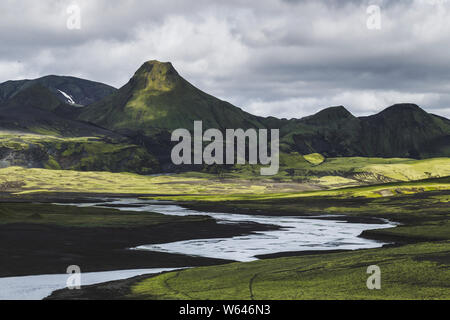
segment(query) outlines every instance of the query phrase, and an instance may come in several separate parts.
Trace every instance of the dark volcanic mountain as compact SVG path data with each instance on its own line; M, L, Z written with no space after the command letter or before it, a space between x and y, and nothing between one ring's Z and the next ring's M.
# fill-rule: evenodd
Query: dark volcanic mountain
M199 90L179 75L171 63L163 63L156 61L150 61L143 64L128 83L112 95L83 109L80 119L94 123L112 130L151 133L156 129L172 130L180 128L193 128L194 120L202 120L205 128L216 128L220 129L235 128L263 127L262 119L245 112L229 103L218 99Z
M117 89L105 84L77 78L73 77L57 76L52 75L33 80L8 81L0 84L0 104L12 98L22 91L37 84L47 88L62 102L78 106L84 106L98 101L115 92Z

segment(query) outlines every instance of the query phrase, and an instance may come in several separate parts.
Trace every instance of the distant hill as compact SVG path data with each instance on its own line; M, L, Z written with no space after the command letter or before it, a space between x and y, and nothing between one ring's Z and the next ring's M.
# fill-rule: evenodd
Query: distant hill
M85 106L98 101L115 92L117 89L105 84L82 79L73 77L49 75L38 79L28 80L8 81L0 84L0 104L12 98L22 91L37 84L47 88L62 102L78 106Z
M93 136L119 136L110 131L80 121L74 120L77 116L80 109L66 103L62 102L47 88L39 84L34 84L23 89L0 105L0 128L10 130L25 132L31 132L49 135L72 137Z
M292 149L303 154L320 153L328 157L349 156L422 158L441 156L450 156L450 120L430 114L414 104L399 104L390 107L376 115L358 118L354 116L343 107L328 108L312 116L297 120L290 121L283 129L283 141L285 149Z

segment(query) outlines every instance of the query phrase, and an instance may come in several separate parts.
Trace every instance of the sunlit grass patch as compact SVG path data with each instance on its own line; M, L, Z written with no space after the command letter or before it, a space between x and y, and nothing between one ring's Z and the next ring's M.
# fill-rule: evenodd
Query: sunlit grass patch
M128 212L105 208L94 208L90 207L86 208L71 206L64 206L49 204L13 203L2 203L0 207L0 224L13 224L20 223L46 225L53 225L69 227L140 227L172 222L189 222L204 221L211 218L204 216L175 217L156 213L140 212Z
M315 153L311 154L302 156L310 163L314 165L318 165L324 162L325 161L325 157L318 153Z
M236 194L249 193L253 194L266 193L271 188L273 184L248 184L237 181L224 181L202 177L198 178L180 175L149 176L127 173L93 172L84 172L65 170L27 169L19 167L0 168L0 188L11 185L12 182L20 187L5 189L18 194L50 192L89 193L146 194L173 195L200 194L208 195L215 194Z
M288 300L343 299L450 299L450 289L448 285L450 278L449 258L450 241L435 243L424 243L395 248L384 248L331 254L264 260L248 263L238 263L221 266L205 267L167 273L141 281L132 287L128 298L149 299L191 299L248 300L252 299L263 300L271 300L284 299ZM381 270L381 290L368 290L366 283L368 277L367 268L372 265L378 265Z

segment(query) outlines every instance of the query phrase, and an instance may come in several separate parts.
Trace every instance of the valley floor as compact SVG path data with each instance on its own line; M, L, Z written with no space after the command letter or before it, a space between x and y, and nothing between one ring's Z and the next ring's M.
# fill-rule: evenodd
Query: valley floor
M70 292L66 290L55 292L51 299L70 299L97 298L134 299L256 299L260 300L293 299L450 299L450 225L448 205L450 198L450 191L446 190L394 197L373 199L349 198L310 198L248 202L237 202L215 204L199 203L190 206L199 209L217 210L233 212L240 208L260 214L274 213L278 215L293 214L314 214L320 211L325 214L335 214L339 212L347 217L360 218L379 217L401 222L397 228L366 231L362 236L396 243L385 248L329 253L314 253L296 252L267 256L263 260L247 263L236 263L171 272L156 276L145 277L92 286L76 292ZM377 265L381 268L382 290L369 290L366 285L367 268L372 265ZM118 295L111 297L111 287L117 289Z
M450 299L450 177L414 181L393 181L380 184L339 188L319 186L311 189L301 187L301 182L295 189L281 182L280 187L273 181L223 180L195 174L152 177L124 174L43 170L37 169L9 168L0 170L2 189L0 195L0 229L2 262L0 276L7 276L60 272L63 267L81 259L93 271L129 268L200 266L195 268L88 287L75 291L57 291L50 298L56 299L289 299ZM183 239L214 238L246 233L270 227L258 225L222 225L205 216L172 217L161 215L144 215L133 212L118 212L112 208L81 208L53 206L51 202L81 202L110 196L119 197L137 196L148 199L169 200L200 211L285 216L338 215L345 221L369 222L375 218L399 222L399 227L366 231L361 236L394 244L383 248L364 250L325 253L311 252L292 252L259 257L263 260L246 263L232 263L222 260L149 252L125 252L124 248L129 248L140 244L177 241ZM382 290L367 290L367 268L370 264L381 267ZM48 261L60 261L51 267Z

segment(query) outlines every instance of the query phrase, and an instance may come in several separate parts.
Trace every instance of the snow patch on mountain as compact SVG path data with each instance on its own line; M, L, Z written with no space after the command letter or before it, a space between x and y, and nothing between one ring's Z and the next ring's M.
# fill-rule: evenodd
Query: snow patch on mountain
M66 98L68 103L71 104L76 104L74 100L73 101L73 97L69 95L63 91L62 91L58 89L59 92Z

